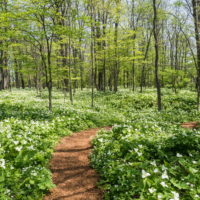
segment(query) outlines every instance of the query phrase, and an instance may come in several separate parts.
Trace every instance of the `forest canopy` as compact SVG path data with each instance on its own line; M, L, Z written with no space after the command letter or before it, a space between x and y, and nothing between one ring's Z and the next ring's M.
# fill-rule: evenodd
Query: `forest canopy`
M145 87L157 87L158 109L162 110L161 99L161 88L171 88L175 93L182 88L197 89L197 106L199 102L200 60L199 0L175 0L171 1L159 0L48 0L1 0L0 8L0 89L34 87L40 92L43 88L48 88L49 94L49 109L52 110L52 88L57 88L69 93L71 102L73 104L73 95L77 88L92 88L92 106L94 89L105 92L107 90L117 92L119 85L134 90L138 87L141 93Z

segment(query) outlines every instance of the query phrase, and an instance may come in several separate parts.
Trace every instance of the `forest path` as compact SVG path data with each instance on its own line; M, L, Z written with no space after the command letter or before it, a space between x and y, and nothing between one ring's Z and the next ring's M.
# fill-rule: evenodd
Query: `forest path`
M103 195L101 191L97 188L96 184L98 181L98 176L94 170L90 166L89 158L88 157L91 151L91 141L96 134L100 129L96 128L97 129L91 129L72 134L74 135L64 137L56 147L52 159L50 163L50 168L53 174L53 181L56 186L54 189L52 189L48 195L44 197L44 200L102 200ZM106 130L110 129L110 127L105 127Z

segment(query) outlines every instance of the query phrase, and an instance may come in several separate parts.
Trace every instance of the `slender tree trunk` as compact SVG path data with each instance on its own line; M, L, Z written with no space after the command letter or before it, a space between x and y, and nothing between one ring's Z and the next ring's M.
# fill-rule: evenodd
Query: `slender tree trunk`
M72 86L71 71L72 60L71 59L71 38L70 37L72 36L69 36L69 53L68 51L69 55L69 67L68 71L69 83L69 91L71 104L73 105L73 99Z
M118 73L119 67L118 52L118 27L119 23L118 22L119 21L117 18L117 22L115 23L115 40L114 38L115 46L115 57L114 72L114 92L117 92L118 90Z
M91 8L91 71L92 69L91 78L91 84L92 88L91 97L91 106L94 107L94 85L95 79L94 70L96 69L95 64L95 57L94 52L95 54L94 47L94 35L95 37L94 28L94 24L93 22L94 18L93 20L94 16L94 10L93 1L91 0L90 4Z
M141 94L143 91L143 87L145 84L145 65L146 67L145 61L147 60L148 56L149 49L151 42L151 40L153 32L151 32L149 37L148 40L147 46L145 51L144 62L142 66L141 76L140 85L140 90Z
M158 71L159 55L159 51L158 36L159 32L158 28L158 24L157 9L157 4L156 0L153 0L153 8L154 14L153 25L153 29L155 44L155 77L157 92L157 101L158 111L161 111L162 110L161 95L161 90L159 76Z
M200 1L198 0L192 0L193 11L193 15L195 27L195 36L196 40L197 56L197 108L199 111L200 97L200 25L199 27L200 19Z
M49 78L48 85L49 101L49 110L52 111L52 76L51 61L51 53L49 49L48 52L48 74Z
M4 52L2 49L0 52L1 57L0 55L0 90L3 90L4 88L4 77L3 62ZM0 42L1 46L2 44L2 42Z
M106 42L104 38L103 43L103 90L105 93L106 89L106 51L105 53L106 49ZM106 24L105 26L106 21L104 18L103 23L104 23L103 28L103 37L105 37L106 33ZM105 19L105 16L104 17Z
M25 83L24 78L22 73L20 73L21 83L22 89L25 89ZM40 83L39 82L39 84L40 84ZM39 85L39 87L40 87L40 86Z
M92 71L91 78L92 86L91 101L91 106L94 107L94 68L95 64L94 51L94 44L92 40L91 42L91 55L92 67ZM93 40L92 37L91 39Z

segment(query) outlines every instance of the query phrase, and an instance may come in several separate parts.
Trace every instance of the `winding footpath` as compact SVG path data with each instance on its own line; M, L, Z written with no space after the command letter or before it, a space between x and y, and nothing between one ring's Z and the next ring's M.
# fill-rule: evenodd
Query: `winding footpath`
M56 186L54 189L52 189L48 195L44 197L44 200L102 200L103 196L102 192L98 189L96 185L98 181L98 176L94 170L90 166L88 157L91 151L91 141L100 129L90 129L90 130L78 132L70 136L64 137L60 142L55 149L52 159L50 163L50 167L53 174L53 181ZM107 127L103 129L111 129Z

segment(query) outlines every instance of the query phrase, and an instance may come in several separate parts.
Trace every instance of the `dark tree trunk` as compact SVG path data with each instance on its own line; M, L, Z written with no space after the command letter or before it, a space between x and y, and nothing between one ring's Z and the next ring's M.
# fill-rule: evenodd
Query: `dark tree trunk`
M158 72L159 66L158 67L159 59L159 54L158 33L159 35L158 24L157 9L157 5L156 0L153 0L153 8L154 14L153 25L153 29L155 44L155 77L157 92L157 101L158 111L161 111L162 109L161 94L161 90L159 76Z
M200 29L199 25L200 21L200 1L198 0L192 0L193 11L193 15L195 27L195 36L196 40L197 56L197 108L199 111L200 97Z
M24 78L22 73L20 73L21 81L22 90L23 89L25 89L25 85Z
M118 32L119 20L117 20L117 22L115 22L115 36L114 40L115 44L115 57L114 72L114 92L117 92L118 90L118 72L119 68L118 53Z

